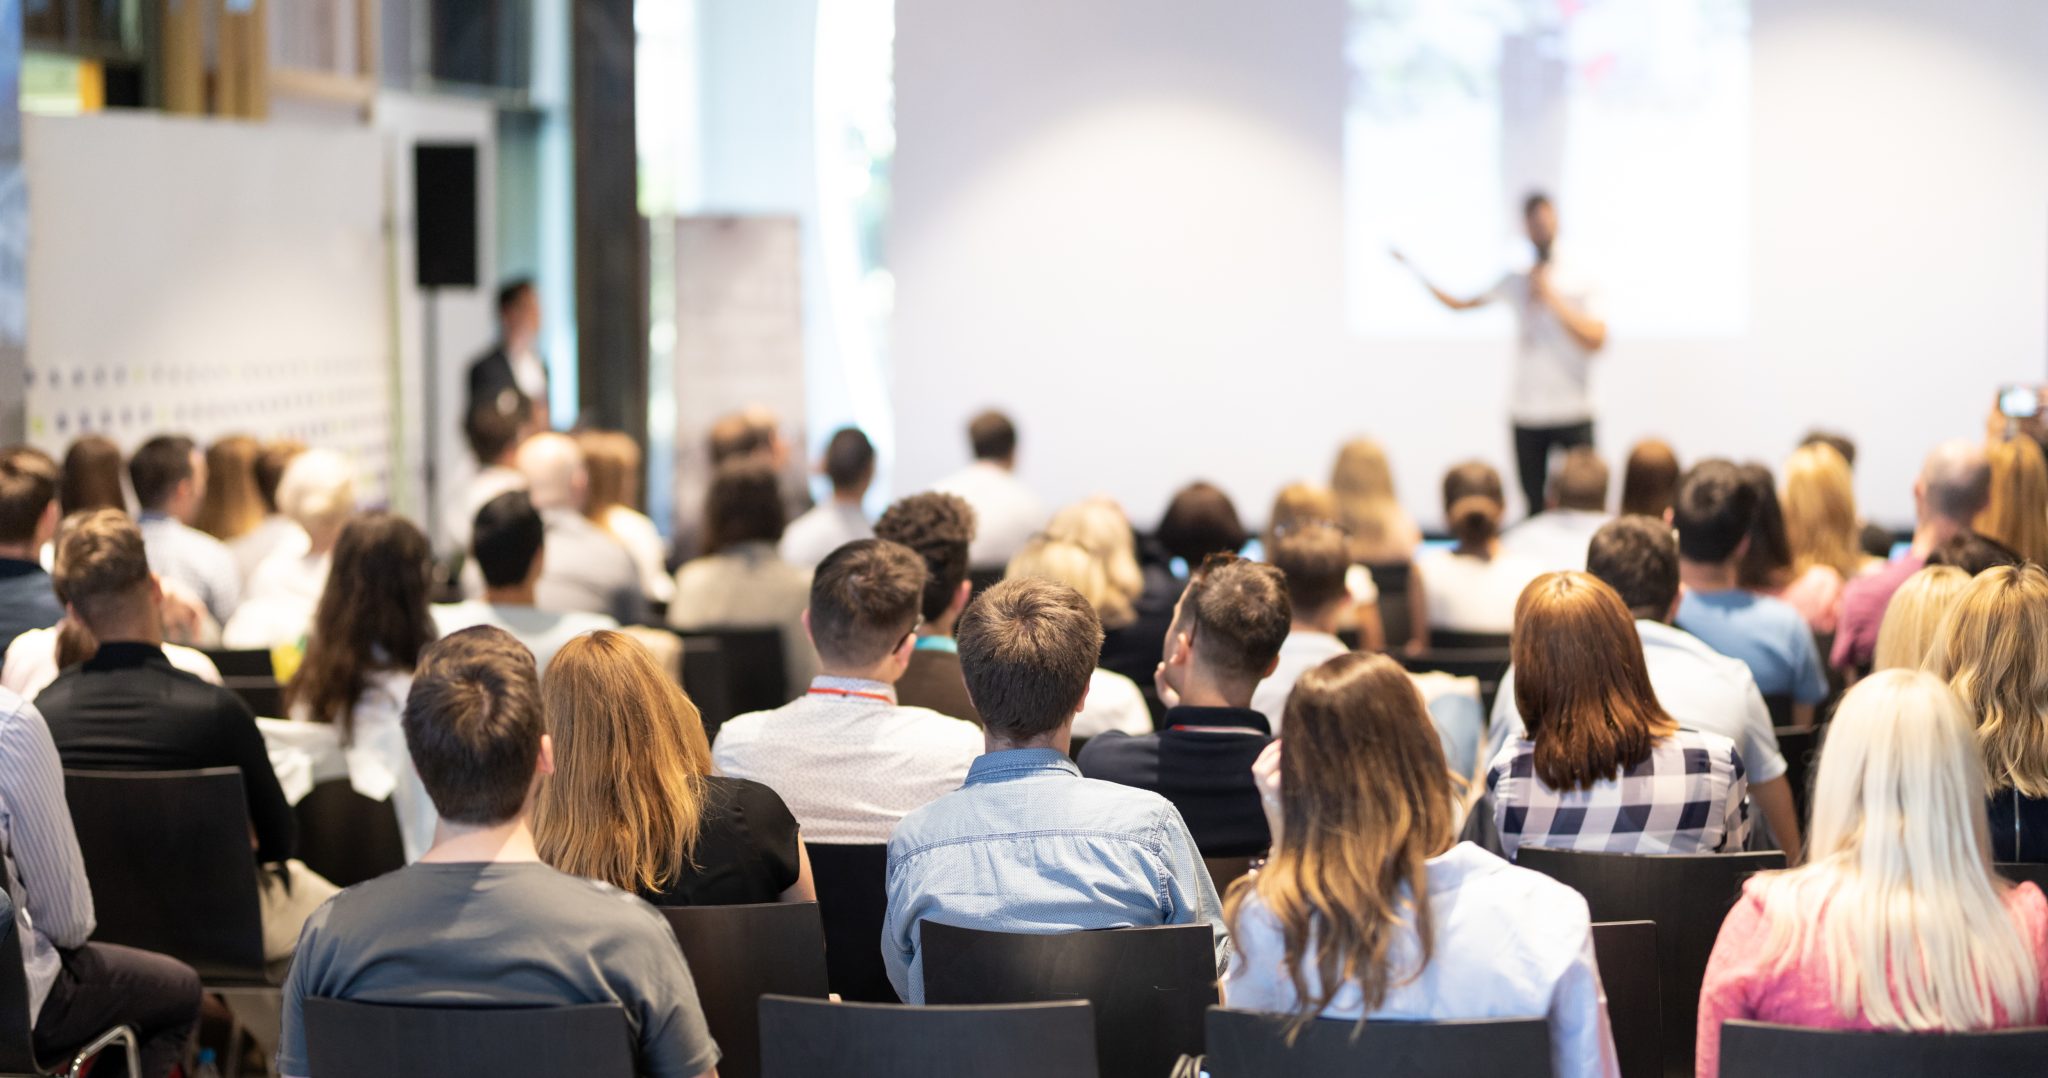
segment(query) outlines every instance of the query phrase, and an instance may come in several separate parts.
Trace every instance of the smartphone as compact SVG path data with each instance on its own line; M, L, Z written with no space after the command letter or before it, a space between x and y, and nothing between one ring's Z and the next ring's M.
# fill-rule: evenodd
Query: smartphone
M1998 407L2001 414L2009 418L2018 419L2033 418L2040 414L2043 386L2009 385L2001 388L1998 397Z

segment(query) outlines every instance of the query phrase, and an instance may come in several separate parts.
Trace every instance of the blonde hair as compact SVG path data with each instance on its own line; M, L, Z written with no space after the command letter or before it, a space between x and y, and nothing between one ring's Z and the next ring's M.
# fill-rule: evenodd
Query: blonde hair
M295 456L284 470L276 492L280 512L310 532L338 530L355 508L355 471L348 459L335 451L323 449L309 449Z
M1846 460L1831 446L1817 442L1797 449L1787 461L1781 503L1794 575L1802 574L1817 565L1832 568L1844 578L1856 576L1861 560L1852 473Z
M1911 575L1896 591L1886 607L1874 650L1873 671L1892 669L1919 669L1925 661L1938 635L1943 620L1954 607L1971 580L1968 573L1956 566L1927 566Z
M1137 559L1135 534L1128 518L1114 500L1104 496L1097 496L1067 506L1053 516L1044 530L1047 536L1072 542L1089 551L1102 565L1111 589L1116 593L1107 604L1096 604L1098 615L1107 627L1122 627L1136 620L1134 604L1143 589L1143 575Z
M610 509L616 507L638 511L642 454L639 445L628 435L618 431L586 430L577 433L574 438L583 455L588 478L585 506L585 516L603 527Z
M1065 584L1081 594L1094 609L1105 628L1127 625L1134 619L1128 601L1111 583L1103 563L1086 548L1070 540L1041 535L1030 540L1007 564L1005 580L1039 578ZM1124 620L1112 626L1109 609L1118 609L1124 616Z
M1409 541L1415 530L1412 520L1398 501L1389 462L1382 447L1373 439L1361 437L1347 442L1340 450L1331 472L1330 490L1336 504L1336 522L1350 533L1355 559L1368 554L1384 557L1389 547Z
M2048 573L2033 564L1987 568L1968 584L1942 624L1924 667L1947 681L1976 717L1978 734L1994 790L2015 789L2028 798L2048 797Z
M1781 971L1812 954L1826 962L1836 1010L1846 1018L1862 1017L1880 1030L1921 1031L1990 1029L2001 1012L2014 1022L2034 1014L2041 988L2034 958L2002 902L2007 884L1992 873L1983 774L1964 704L1935 675L1895 669L1877 674L1850 690L1835 713L1815 781L1807 865L1758 877L1751 890L1761 901L1769 928L1763 954Z
M198 528L224 541L247 534L261 524L266 514L266 505L259 491L255 471L260 445L255 438L245 435L228 435L217 440L206 450L207 482L195 523Z
M1339 512L1337 500L1330 489L1305 482L1296 482L1283 487L1276 495L1269 514L1263 544L1269 551L1287 531L1315 524L1337 525Z
M571 640L550 663L542 688L544 714L554 747L556 771L541 784L534 815L535 839L541 857L563 872L606 882L627 891L654 892L675 879L681 867L691 864L706 805L706 778L713 766L699 711L641 644L619 631L599 630Z
M2026 560L2037 565L2048 565L2048 461L2039 445L2030 437L2015 437L1990 445L1986 455L1990 470L1990 495L1988 505L1975 517L1974 530L2009 547Z

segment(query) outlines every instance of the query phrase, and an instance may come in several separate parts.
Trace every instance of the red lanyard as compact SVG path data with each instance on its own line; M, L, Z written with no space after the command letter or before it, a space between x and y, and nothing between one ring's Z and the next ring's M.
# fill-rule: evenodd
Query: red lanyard
M856 690L814 687L808 690L808 695L825 695L843 697L854 697L871 700L893 705L896 701L886 694Z

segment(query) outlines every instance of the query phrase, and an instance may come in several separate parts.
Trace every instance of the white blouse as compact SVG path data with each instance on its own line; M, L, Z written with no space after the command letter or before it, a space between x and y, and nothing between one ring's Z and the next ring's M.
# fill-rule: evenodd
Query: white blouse
M438 817L413 766L401 724L404 704L414 678L410 672L386 671L372 674L352 713L352 742L344 749L336 726L311 720L304 705L295 705L291 719L258 719L274 767L287 800L295 805L319 783L346 777L355 791L373 800L390 802L396 816L408 864L420 858L431 846Z

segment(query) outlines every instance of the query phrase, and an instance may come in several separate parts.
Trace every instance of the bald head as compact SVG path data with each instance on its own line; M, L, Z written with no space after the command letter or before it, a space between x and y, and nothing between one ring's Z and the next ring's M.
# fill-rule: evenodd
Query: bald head
M1990 470L1984 447L1979 443L1959 439L1941 444L1927 457L1917 485L1923 516L1941 517L1966 527L1989 502Z
M538 510L565 509L580 512L585 501L588 479L583 456L573 438L557 432L546 432L532 436L521 443L517 453L517 468L527 479L531 503Z

